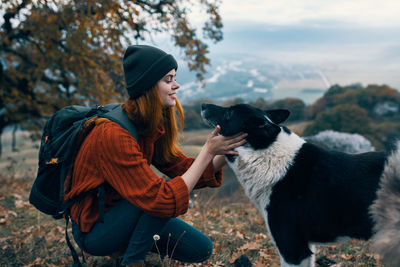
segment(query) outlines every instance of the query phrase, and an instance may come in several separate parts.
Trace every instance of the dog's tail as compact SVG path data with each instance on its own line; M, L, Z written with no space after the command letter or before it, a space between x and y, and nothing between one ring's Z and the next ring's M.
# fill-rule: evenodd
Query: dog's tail
M380 188L377 193L377 199L371 207L371 213L375 223L374 229L375 233L372 239L372 247L381 257L384 266L399 266L400 260L400 141L397 142L397 147L387 159L381 179Z

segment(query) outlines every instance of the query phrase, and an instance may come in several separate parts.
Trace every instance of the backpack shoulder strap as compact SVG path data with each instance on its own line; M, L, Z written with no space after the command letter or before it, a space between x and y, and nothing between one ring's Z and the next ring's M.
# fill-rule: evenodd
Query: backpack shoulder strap
M118 105L114 107L109 111L99 116L105 118L109 119L114 122L115 122L125 129L134 137L137 142L138 140L138 134L136 126L133 123L129 118L126 113L123 109L123 105Z

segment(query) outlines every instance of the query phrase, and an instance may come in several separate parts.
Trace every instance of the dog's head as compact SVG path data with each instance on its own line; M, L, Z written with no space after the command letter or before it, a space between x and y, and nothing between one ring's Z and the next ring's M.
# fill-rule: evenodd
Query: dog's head
M248 133L248 136L246 137L247 143L251 145L254 149L260 149L268 147L276 138L282 129L279 125L287 119L290 113L288 110L279 109L273 110L262 110L246 104L240 104L229 107L223 107L211 104L202 104L202 109L201 114L204 121L212 127L220 126L221 128L220 134L224 136L230 136L242 132Z

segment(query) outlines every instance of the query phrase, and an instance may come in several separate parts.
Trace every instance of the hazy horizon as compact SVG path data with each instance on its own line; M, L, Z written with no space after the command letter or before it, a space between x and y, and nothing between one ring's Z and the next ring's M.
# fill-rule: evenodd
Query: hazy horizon
M284 97L292 95L290 90L302 87L313 89L327 89L330 85L337 84L344 86L355 83L359 83L365 86L369 84L384 84L400 90L400 18L398 14L400 10L400 2L393 0L378 3L374 0L356 0L350 1L340 0L332 2L313 0L301 0L296 2L288 0L277 1L267 0L251 0L246 2L237 0L226 0L221 2L220 11L224 26L223 31L225 39L215 44L209 44L210 57L212 66L206 69L210 72L205 77L213 77L215 70L222 58L233 59L243 61L256 59L262 64L270 64L283 67L289 70L302 68L314 70L321 75L320 81L305 81L294 84L284 81L276 85L276 89L281 89L279 96ZM174 54L178 58L182 57L171 44L164 40L160 45ZM196 25L200 25L202 16L193 15L193 19ZM246 64L242 64L239 68L246 68ZM181 60L180 66L186 64ZM191 78L195 80L194 73Z

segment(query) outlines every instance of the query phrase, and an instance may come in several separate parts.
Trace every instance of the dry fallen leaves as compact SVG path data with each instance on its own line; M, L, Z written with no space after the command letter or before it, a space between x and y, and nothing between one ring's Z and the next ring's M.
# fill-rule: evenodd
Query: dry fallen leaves
M0 225L2 225L7 224L11 222L11 217L17 217L17 213L15 211L7 209L5 206L1 205L0 206Z

